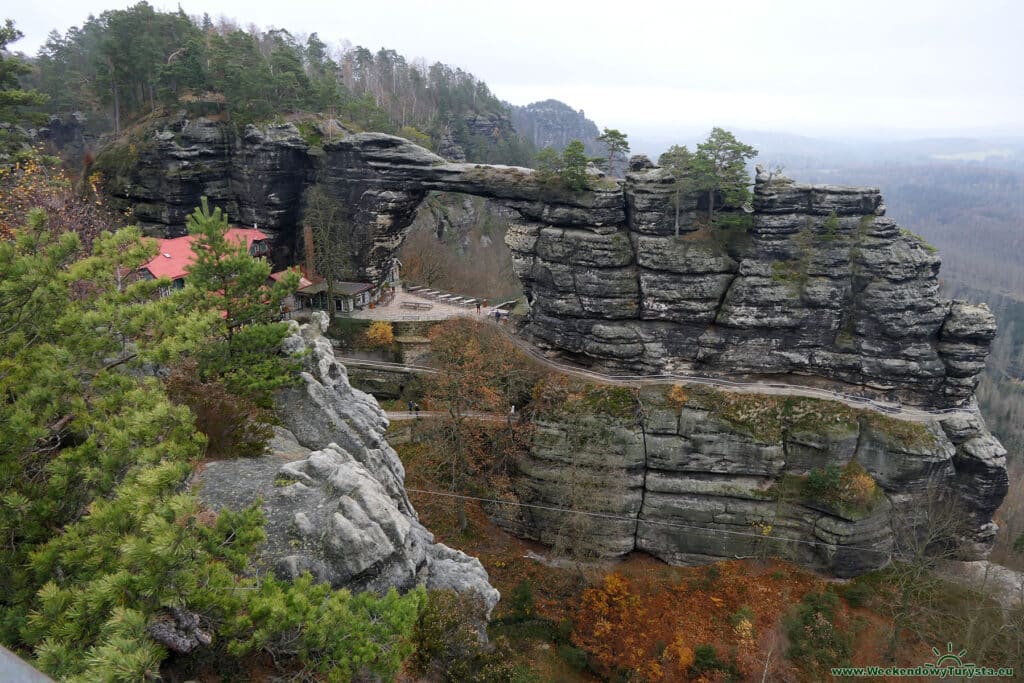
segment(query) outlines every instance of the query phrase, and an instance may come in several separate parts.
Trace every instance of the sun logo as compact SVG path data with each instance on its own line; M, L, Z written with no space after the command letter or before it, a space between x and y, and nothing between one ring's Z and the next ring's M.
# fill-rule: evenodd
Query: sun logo
M961 667L975 667L974 663L965 663L961 660L967 653L967 649L962 649L958 652L954 654L952 642L948 642L945 654L937 648L931 647L933 653L937 658L935 663L927 663L923 666L938 668Z

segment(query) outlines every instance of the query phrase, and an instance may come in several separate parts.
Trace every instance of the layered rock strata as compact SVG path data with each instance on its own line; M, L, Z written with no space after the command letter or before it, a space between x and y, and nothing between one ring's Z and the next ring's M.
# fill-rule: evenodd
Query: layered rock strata
M267 540L258 553L258 564L290 579L307 572L335 587L383 592L392 587L405 590L422 583L429 589L451 589L478 593L489 612L500 598L479 561L437 542L420 522L404 490L404 467L384 437L387 420L374 398L349 386L345 368L335 361L331 344L321 335L326 316L296 331L285 343L285 352L305 354L301 384L278 395L276 411L284 427L278 428L269 454L256 458L211 462L198 477L199 497L212 508L242 508L261 498L266 521Z
M596 366L618 372L651 373L667 371L716 375L821 377L860 387L863 391L921 405L952 406L965 404L973 393L995 331L995 320L986 306L943 300L939 295L939 259L933 249L886 218L881 194L874 188L801 185L783 177L758 173L752 214L727 214L734 226L709 225L696 198L682 195L677 217L674 180L666 171L641 162L625 178L626 210L622 222L568 227L523 220L508 233L518 272L533 303L530 331L538 340Z
M515 210L520 217L506 233L515 268L532 305L528 331L536 341L599 369L633 373L672 371L736 377L787 375L787 381L843 383L852 391L935 407L961 406L971 398L995 331L995 320L986 306L946 300L939 295L939 259L932 249L885 217L885 206L877 188L802 185L780 175L757 174L752 214L726 207L712 226L699 197L678 189L671 175L643 158L635 159L623 183L591 175L590 190L572 193L540 182L531 169L450 162L403 139L376 133L349 134L311 149L291 124L260 130L248 127L240 140L230 136L223 127L201 119L161 131L138 152L138 161L112 189L135 206L138 217L165 225L180 225L202 194L261 227L295 229L302 189L314 176L348 207L353 221L368 228L372 243L359 257L360 277L381 282L425 194L435 190L489 197Z
M908 423L827 401L718 393L710 390L691 391L688 396L666 396L664 388L646 388L637 398L619 389L595 389L537 417L533 444L517 470L514 489L524 507L491 509L494 520L517 535L595 555L616 556L640 549L673 564L694 564L735 557L778 556L845 577L883 566L894 556L927 539L948 538L962 558L984 557L996 533L991 517L1007 491L1005 452L976 413L922 423ZM842 471L852 460L875 482L863 489L860 504L848 504L806 486L807 475L823 476L831 465Z
M205 118L191 120L181 117L156 130L147 131L138 139L100 153L96 168L103 174L106 190L133 210L135 218L154 236L183 235L186 217L197 207L202 196L208 197L212 205L222 207L232 219L254 225L273 234L280 231L292 232L299 219L302 194L309 182L314 160L309 153L309 146L292 124L270 125L260 128L249 124L239 136L232 128Z

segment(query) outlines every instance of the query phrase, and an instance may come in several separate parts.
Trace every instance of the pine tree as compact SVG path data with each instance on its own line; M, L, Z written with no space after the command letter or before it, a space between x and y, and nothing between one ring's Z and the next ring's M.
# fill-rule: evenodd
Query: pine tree
M265 405L269 404L269 393L288 380L287 361L274 353L287 333L285 324L273 322L279 314L281 301L296 289L298 276L293 272L272 285L267 285L271 269L265 260L251 257L246 242L236 242L228 238L228 216L218 207L211 212L205 196L200 206L188 217L187 228L196 238L193 242L194 260L187 270L187 291L194 293L209 307L221 313L215 326L214 342L206 347L200 357L200 368L204 376L222 376L231 390Z
M680 216L683 194L686 190L691 190L690 184L692 183L694 171L693 166L693 154L684 146L674 145L659 157L659 165L667 170L672 174L674 181L674 193L672 202L675 210L674 228L676 238L680 232Z
M39 123L39 115L25 112L22 108L41 105L49 98L35 90L26 90L21 87L20 77L30 73L30 68L18 58L7 54L7 46L24 35L16 29L12 20L6 18L4 26L0 28L0 122L20 126L27 123ZM3 128L0 132L0 162L23 147L27 140L17 129Z
M55 679L75 681L139 681L159 678L161 662L173 651L184 657L191 648L213 649L209 656L216 662L287 642L297 675L343 680L365 674L392 680L411 650L412 634L424 593L354 596L304 578L292 583L246 575L254 548L263 540L263 519L258 504L242 511L208 511L183 487L204 449L204 437L197 432L189 408L172 404L152 368L225 340L227 324L202 290L190 287L160 298L157 291L169 282L126 277L154 255L155 247L134 228L98 236L91 255L84 256L76 233L52 234L41 211L33 211L26 226L0 247L0 438L0 641L21 651ZM217 242L220 217L202 209L197 220L210 245L231 261L230 245ZM250 323L235 330L235 341L267 315L242 304ZM274 297L266 291L253 295L269 305ZM227 284L221 295L230 300L234 281ZM254 270L253 259L241 263L236 268Z
M603 163L605 172L611 173L616 161L624 161L630 149L627 139L627 135L616 129L604 128L602 134L597 137L597 141L606 147L607 158Z
M693 180L695 190L706 193L708 204L708 220L714 220L716 194L721 193L726 204L739 206L750 198L749 179L746 169L746 161L757 155L756 149L737 140L732 133L716 126L705 142L699 144L692 158Z
M562 152L562 165L560 176L565 186L569 189L575 191L581 191L587 189L587 176L586 171L588 160L583 143L579 140L572 140Z

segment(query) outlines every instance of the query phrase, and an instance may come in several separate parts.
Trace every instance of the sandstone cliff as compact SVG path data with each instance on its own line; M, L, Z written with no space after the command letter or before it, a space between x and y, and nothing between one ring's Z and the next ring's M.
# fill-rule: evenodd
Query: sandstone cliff
M735 216L737 227L727 228L706 225L697 197L683 195L680 202L680 237L675 237L674 181L664 170L639 162L622 187L627 204L619 223L600 216L590 225L559 225L533 220L512 227L508 239L520 276L533 305L529 331L540 341L604 369L642 373L676 371L735 376L788 375L791 382L803 376L835 380L912 404L940 406L962 405L971 398L996 328L988 307L944 300L939 295L939 258L927 245L886 218L883 200L876 188L799 185L786 178L757 175L753 214Z
M373 242L360 265L362 278L381 280L427 191L461 192L494 199L517 211L521 218L507 233L517 273L532 304L529 332L537 341L602 369L643 373L666 370L722 375L788 375L788 381L830 381L916 405L959 406L971 398L996 327L988 308L939 297L939 259L926 244L885 217L885 207L877 188L801 185L783 177L757 176L753 214L736 213L733 228L705 225L699 198L683 192L678 205L680 236L676 236L675 188L670 174L639 157L622 183L594 176L589 190L573 193L541 184L530 169L449 162L398 137L371 133L346 135L310 148L294 126L248 127L239 140L211 121L183 121L145 137L134 152L121 152L122 166L108 161L111 191L133 205L139 217L174 229L204 193L245 222L293 233L302 192L315 168L321 182L348 206L353 220L372 229Z
M533 143L539 149L549 146L561 152L573 139L582 141L588 154L594 156L603 152L596 140L600 133L596 124L585 116L583 112L575 110L566 104L555 99L549 99L522 106L509 105L512 122L518 132Z
M927 245L886 218L884 202L876 188L805 185L759 172L752 214L725 206L732 225L708 224L699 198L677 190L669 173L638 157L623 182L592 175L589 190L573 193L540 182L530 169L450 162L398 137L371 133L345 135L311 147L292 125L249 130L238 140L215 123L199 120L156 132L142 146L113 164L112 190L160 225L174 227L204 194L263 227L292 228L303 188L313 175L348 206L353 220L372 228L373 244L361 266L364 277L378 279L387 270L422 199L431 191L458 192L491 198L519 214L505 238L532 308L525 334L574 361L617 372L685 372L725 376L775 376L934 407L960 406L966 410L923 426L852 413L843 406L800 408L799 415L832 417L797 420L786 401L751 410L775 427L768 429L720 396L695 394L677 408L649 394L626 414L538 415L539 434L520 478L522 500L563 504L581 489L564 489L567 479L594 484L595 502L627 520L611 520L595 543L608 554L644 549L673 562L750 553L750 528L767 523L793 559L850 574L874 565L912 520L917 498L931 481L965 513L959 546L965 554L983 552L993 533L991 517L1006 491L1005 454L973 407L972 396L996 327L988 307L939 297L939 258ZM323 437L317 422L295 417L303 464L280 473L306 487L323 487L331 510L337 508L332 471L356 477L346 451L370 471L402 522L350 536L385 553L357 567L324 564L332 545L311 541L326 525L343 538L350 531L336 518L287 519L321 554L293 553L291 566L372 583L375 576L398 576L403 584L427 565L428 546L400 489L400 464L381 442L379 413L359 446L338 425ZM784 494L797 476L854 460L885 493L875 506L854 511ZM549 542L560 523L535 510L506 524L522 533ZM327 360L309 381L311 396L341 382L344 370ZM599 438L577 439L580 420L600 423Z
M589 386L534 416L535 435L527 457L520 463L513 487L523 507L496 506L490 512L497 522L515 534L589 555L617 556L639 549L671 563L692 564L736 557L777 556L846 577L885 565L891 557L921 541L948 535L962 557L976 559L988 553L996 528L991 519L1007 490L1005 452L976 413L924 422L907 422L823 400L720 393L711 389L648 387L638 394L623 388ZM843 472L852 463L872 479L828 483L827 472ZM826 483L814 488L809 474Z
M327 319L323 314L285 340L285 352L305 354L301 385L283 391L277 398L276 412L282 422L269 454L261 457L210 462L197 478L200 498L213 509L244 507L261 498L266 521L267 541L259 551L256 570L270 570L290 579L309 571L317 580L358 591L386 592L391 586L403 591L422 583L428 588L476 592L483 598L488 614L500 598L478 560L434 541L433 536L420 523L404 489L404 470L398 456L383 437L388 421L374 398L351 387L344 367L335 361L331 344L321 335Z

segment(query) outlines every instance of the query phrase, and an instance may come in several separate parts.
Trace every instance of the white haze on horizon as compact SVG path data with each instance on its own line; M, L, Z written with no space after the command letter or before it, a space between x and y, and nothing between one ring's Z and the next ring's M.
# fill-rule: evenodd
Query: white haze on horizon
M1013 0L902 0L863 0L855 4L806 0L691 2L541 2L534 0L495 4L449 0L393 0L387 3L291 3L231 0L203 3L181 0L180 6L191 16L227 17L244 26L285 28L302 37L316 31L325 42L392 48L411 60L419 57L465 69L486 81L496 95L516 105L554 97L584 112L600 126L616 127L634 135L669 137L679 131L720 126L783 131L801 135L893 137L1024 134L1024 80L1019 75L1024 49L1019 33L1024 23L1024 4ZM12 18L26 37L10 48L34 55L52 28L62 32L105 10L127 7L129 3L106 0L51 0L12 7L0 14ZM161 10L176 11L179 2L158 0L150 3Z

